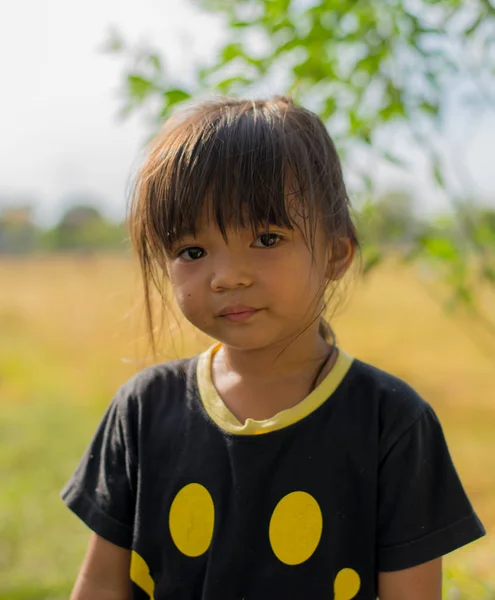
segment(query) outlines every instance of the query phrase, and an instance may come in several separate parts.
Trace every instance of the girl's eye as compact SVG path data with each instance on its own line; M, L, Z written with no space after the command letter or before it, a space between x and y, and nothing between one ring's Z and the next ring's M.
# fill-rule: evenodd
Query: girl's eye
M206 254L203 248L197 247L189 247L179 252L178 256L184 260L189 261L195 261L201 258Z
M272 247L276 245L280 242L282 238L279 234L273 233L264 233L259 236L256 241L255 244L256 247L260 247L267 248Z

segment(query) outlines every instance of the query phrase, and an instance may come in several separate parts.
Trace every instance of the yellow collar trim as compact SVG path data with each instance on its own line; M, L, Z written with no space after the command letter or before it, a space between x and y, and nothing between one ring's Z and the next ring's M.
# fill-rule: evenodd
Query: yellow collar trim
M225 404L218 393L212 381L211 370L212 361L215 354L221 347L221 343L216 343L199 356L197 371L198 386L201 400L208 415L218 426L228 432L240 435L258 435L278 430L293 424L301 420L313 412L325 402L335 391L348 371L354 359L339 348L336 362L331 370L325 378L311 393L295 406L280 412L268 419L259 421L249 418L243 424L238 420Z

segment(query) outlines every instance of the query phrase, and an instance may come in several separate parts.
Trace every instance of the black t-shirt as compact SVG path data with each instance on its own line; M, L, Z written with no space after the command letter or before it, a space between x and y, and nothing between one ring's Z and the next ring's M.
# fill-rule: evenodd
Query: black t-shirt
M208 370L215 346L200 356L156 365L140 371L118 390L81 462L61 494L64 501L96 534L132 552L130 575L134 599L175 600L324 600L375 600L378 572L404 569L435 559L486 534L464 491L450 457L440 423L430 405L403 381L340 351L336 365L318 388L297 406L265 422L237 423L216 393Z

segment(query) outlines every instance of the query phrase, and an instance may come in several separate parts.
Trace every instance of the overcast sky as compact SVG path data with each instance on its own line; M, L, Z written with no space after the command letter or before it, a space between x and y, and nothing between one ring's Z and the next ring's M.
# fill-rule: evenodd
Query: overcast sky
M224 30L219 18L199 14L186 0L87 0L75 3L58 0L17 0L0 4L0 209L7 201L26 202L36 198L36 219L43 224L53 224L60 215L66 197L83 192L101 198L103 213L118 219L124 216L130 176L140 159L140 153L147 131L143 119L138 116L123 122L116 119L121 104L117 91L121 84L124 62L121 57L101 54L101 46L111 26L115 26L132 42L148 40L163 51L171 75L179 78L191 73L195 57L211 54L221 44ZM487 112L474 118L460 108L453 95L449 100L448 123L443 146L452 156L452 179L462 172L462 181L454 183L495 205L495 178L493 172L495 129L495 114ZM406 172L379 165L374 169L380 188L404 187L415 195L422 210L440 210L445 204L440 194L434 190L419 152L414 150L415 166ZM411 152L407 139L398 131L389 138L404 153ZM266 94L286 91L266 86Z

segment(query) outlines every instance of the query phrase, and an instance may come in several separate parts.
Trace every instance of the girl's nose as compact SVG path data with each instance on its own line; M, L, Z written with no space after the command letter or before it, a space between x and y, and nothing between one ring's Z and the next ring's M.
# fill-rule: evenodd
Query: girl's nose
M247 262L238 257L222 257L222 259L215 261L211 278L211 287L213 291L219 291L235 289L239 287L247 287L251 285L253 281L253 277L252 270Z

